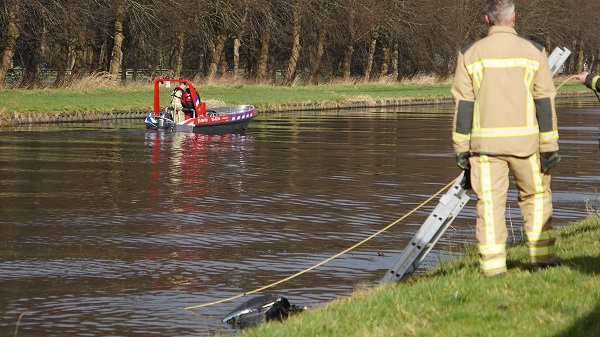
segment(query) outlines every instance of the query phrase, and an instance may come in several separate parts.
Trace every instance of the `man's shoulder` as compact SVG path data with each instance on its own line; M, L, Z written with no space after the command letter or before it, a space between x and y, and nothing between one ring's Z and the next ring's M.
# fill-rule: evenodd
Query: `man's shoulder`
M532 45L539 51L543 51L545 47L542 45L536 42L523 37L518 37L522 40L523 40L528 43Z
M484 38L466 45L459 50L463 55L469 50L478 45L483 45L480 47L484 48L486 43L490 43L495 44L496 42L488 36ZM526 46L530 46L536 49L540 52L544 51L544 46L536 42L520 36L514 35L514 39L515 39L523 44L521 46L525 45ZM516 43L515 46L520 44Z
M474 43L471 43L465 46L460 49L460 52L464 55L468 49L469 49L477 42L472 42Z

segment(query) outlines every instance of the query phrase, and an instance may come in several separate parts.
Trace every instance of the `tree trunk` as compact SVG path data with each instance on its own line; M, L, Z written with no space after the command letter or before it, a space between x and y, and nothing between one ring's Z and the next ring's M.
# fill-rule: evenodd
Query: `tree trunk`
M368 55L367 66L365 72L365 82L369 82L374 60L374 57L376 46L378 35L379 35L376 28L374 28L371 32L371 40L369 46Z
M124 38L123 29L123 23L125 10L123 5L119 4L116 9L114 27L114 39L112 53L109 70L109 74L115 76L119 73L119 68L122 58L122 47Z
M60 48L59 55L57 65L57 75L56 79L54 83L56 87L62 87L65 83L65 74L68 67L69 59L69 44L68 40L64 41L60 44Z
M107 36L103 37L103 41L98 50L98 55L95 63L97 72L109 71L108 70L108 50L107 52L108 47Z
M224 31L220 31L217 37L217 41L211 62L209 68L208 77L207 75L209 81L213 80L216 77L221 57L222 56L226 39L226 35Z
M391 58L391 66L390 73L393 74L398 75L399 70L398 66L399 62L399 43L396 41L394 41L393 46L393 50Z
M23 76L23 85L28 88L34 88L41 85L41 72L42 64L47 47L46 38L47 40L47 30L45 21L41 18L35 18L34 20L35 24L34 31L39 30L40 34L36 35L29 48L29 55L24 59L25 65L25 72Z
M294 6L293 19L293 43L291 53L283 81L284 85L288 86L292 85L295 77L297 64L299 58L301 46L300 43L300 11L298 6Z
M380 77L384 77L387 76L389 70L390 56L390 46L389 39L385 38L387 39L383 39L382 56L380 71Z
M233 78L235 81L238 77L238 76L240 57L239 51L241 44L239 37L236 36L233 41Z
M345 81L349 81L351 74L351 61L353 56L354 50L354 12L351 10L348 15L348 38L344 54L342 66L342 79Z
M20 34L20 11L19 2L14 0L12 1L9 0L8 5L8 16L7 18L8 22L5 33L4 48L2 55L0 67L0 88L3 88L8 70L12 67L12 63L16 44Z
M228 64L227 62L226 51L224 47L222 53L220 60L220 66L221 72L220 70L221 76L225 76L227 74Z
M127 80L127 72L128 64L126 64L125 60L122 61L121 74L121 84L126 84Z
M269 53L269 48L271 36L270 31L270 27L266 26L262 39L262 42L260 54L257 67L256 78L256 82L259 84L265 80L267 72L267 68Z
M318 40L315 52L311 61L311 66L309 74L307 81L308 84L316 84L317 80L317 73L320 67L320 66L324 52L325 37L326 37L325 31L322 27L319 32Z
M600 48L599 46L598 51L596 58L596 62L592 63L592 67L589 69L597 74L600 72ZM595 71L593 70L596 69Z
M74 62L73 64L71 80L75 80L81 78L83 75L84 70L85 50L85 41L86 37L84 32L79 32L75 40L74 45Z
M174 77L177 78L181 77L181 75L183 67L183 54L185 49L184 48L184 34L183 30L182 30L177 33L176 39L177 43L176 49L176 53L174 69Z
M577 73L581 73L584 69L584 49L583 45L584 45L583 41L580 40L579 43L579 52L577 66Z
M351 67L351 61L353 54L354 50L353 43L349 41L346 47L342 67L342 77L344 81L348 81L350 79L351 71L350 73Z
M133 63L135 64L132 67L132 82L137 82L138 76L138 68L137 63Z

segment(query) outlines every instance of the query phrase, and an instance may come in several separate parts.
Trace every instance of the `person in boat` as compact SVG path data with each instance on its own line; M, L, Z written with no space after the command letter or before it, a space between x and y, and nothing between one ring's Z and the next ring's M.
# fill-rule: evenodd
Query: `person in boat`
M596 92L600 92L600 76L594 73L584 72L583 72L578 75L577 74L577 78L581 84L583 84L590 89Z
M182 83L176 86L171 94L171 106L175 109L179 110L183 107L182 102L182 97L185 90L186 85Z
M183 109L185 114L185 119L196 117L198 112L197 112L194 104L192 95L191 90L185 83L181 83L180 85L176 86L171 96L173 97L172 102L173 108L178 109ZM200 99L199 93L195 89L196 96Z
M181 98L183 109L184 107L185 118L188 119L194 117L194 104L193 104L191 92L189 87L185 87L187 88L182 92L182 100Z
M181 83L175 87L171 95L172 99L171 101L171 105L173 109L178 111L183 110L186 119L194 117L194 111L195 111L191 93L190 89L185 83Z
M506 274L506 250L507 232L505 214L507 191L509 187L509 171L514 176L519 195L519 204L526 232L532 272L561 265L554 252L556 238L552 223L552 194L550 188L551 177L550 170L560 162L556 113L554 103L556 92L548 60L544 47L518 36L515 30L515 8L513 0L487 0L484 19L490 26L487 37L461 49L458 55L456 71L451 91L455 101L452 138L458 166L470 175L472 189L477 196L476 237L480 252L480 264L484 275L491 276Z

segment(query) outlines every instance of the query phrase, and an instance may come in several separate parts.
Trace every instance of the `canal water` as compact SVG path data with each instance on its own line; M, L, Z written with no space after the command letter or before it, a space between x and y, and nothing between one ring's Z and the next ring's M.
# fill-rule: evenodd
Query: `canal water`
M394 262L438 201L431 203L367 243L311 271L253 295L193 310L183 309L232 297L276 282L312 266L348 248L406 214L458 176L450 140L451 106L443 105L370 110L261 114L244 135L208 135L146 131L141 120L109 121L94 123L19 127L0 130L0 336L188 336L235 335L238 331L220 321L230 310L255 295L281 294L297 306L317 307L329 300L351 296L354 287L375 285ZM558 101L562 163L552 171L556 225L567 225L587 215L586 202L597 203L600 174L598 168L600 105L594 97ZM472 199L446 233L426 266L459 252L464 243L472 243L475 211ZM508 211L512 234L518 237L522 224L514 190L509 194Z

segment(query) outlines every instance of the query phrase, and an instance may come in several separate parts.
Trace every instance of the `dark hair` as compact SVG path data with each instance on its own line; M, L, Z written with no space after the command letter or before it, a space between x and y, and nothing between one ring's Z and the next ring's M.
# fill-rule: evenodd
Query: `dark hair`
M486 13L491 24L497 24L495 23L505 22L511 18L513 12L515 7L513 0L487 0L486 9Z

